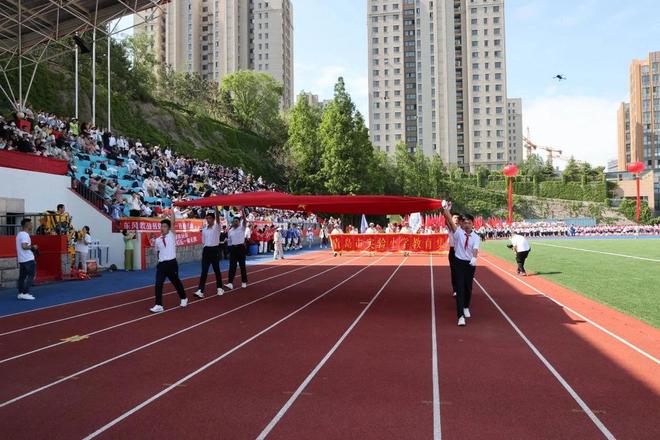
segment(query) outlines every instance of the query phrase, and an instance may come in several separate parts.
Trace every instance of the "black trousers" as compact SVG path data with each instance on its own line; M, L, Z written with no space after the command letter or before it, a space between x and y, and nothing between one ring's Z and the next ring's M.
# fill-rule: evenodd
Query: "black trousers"
M36 266L35 259L27 262L19 263L19 276L17 282L17 288L19 294L28 294L34 280L36 272Z
M221 272L219 263L220 263L220 246L206 246L203 248L202 259L202 268L198 287L203 293L205 288L209 266L212 266L216 279L216 288L222 288Z
M450 273L452 289L453 292L457 292L456 273L455 264L456 266L455 260L456 260L454 247L452 246L449 250L448 258L450 269Z
M457 291L456 299L457 317L459 318L464 315L463 308L470 308L473 283L476 267L469 264L469 262L455 257L456 284Z
M183 285L178 275L178 264L176 259L160 262L159 262L156 269L155 300L156 305L162 305L163 287L166 278L170 280L170 281L176 289L180 299L186 299L186 294Z
M522 273L526 273L524 266L526 260L530 251L528 250L529 251L518 252L516 253L516 257L517 267L518 265L517 271L519 274Z
M228 278L227 283L233 284L233 281L235 276L237 265L241 266L240 267L241 275L241 279L244 284L248 282L247 276L246 263L246 250L244 245L235 245L229 247L230 258L229 259L229 265Z

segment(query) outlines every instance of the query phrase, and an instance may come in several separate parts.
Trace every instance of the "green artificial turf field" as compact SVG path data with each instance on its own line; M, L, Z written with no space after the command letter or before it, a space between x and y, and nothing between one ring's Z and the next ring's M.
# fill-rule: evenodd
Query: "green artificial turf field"
M536 273L554 282L644 321L660 329L660 239L563 239L561 240L530 240L532 250L525 265L528 273ZM482 242L482 250L516 264L512 251L506 247L508 241L499 240ZM634 259L625 256L645 257L647 260ZM612 255L593 252L585 252L584 250L596 251L619 255Z

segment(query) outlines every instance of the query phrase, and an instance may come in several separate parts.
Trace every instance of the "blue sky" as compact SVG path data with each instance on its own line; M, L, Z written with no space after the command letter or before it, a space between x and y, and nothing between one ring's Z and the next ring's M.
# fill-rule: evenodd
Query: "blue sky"
M538 144L562 148L565 154L604 165L607 159L616 157L616 111L619 101L628 99L628 67L632 58L644 58L649 51L660 50L660 1L656 0L505 0L508 97L522 97L524 125L530 129L531 138ZM294 37L295 89L311 91L323 98L331 98L333 85L339 75L344 76L349 91L361 111L367 115L368 84L366 6L365 0L294 0ZM568 80L557 84L551 77L559 72L566 75Z

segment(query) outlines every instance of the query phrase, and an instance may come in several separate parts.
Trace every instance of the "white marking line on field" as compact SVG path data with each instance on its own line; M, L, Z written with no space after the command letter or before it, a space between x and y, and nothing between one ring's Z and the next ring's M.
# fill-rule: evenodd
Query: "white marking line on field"
M642 257L634 256L623 254L608 252L595 250L579 248L567 246L563 246L546 243L538 241L531 242L536 245L546 246L558 248L574 250L601 254L628 258L647 261L656 262L660 263L660 259L655 259L646 257Z
M402 266L409 257L404 257L399 265L395 269L382 286L372 298L362 311L328 352L304 380L288 400L258 436L257 440L264 440L282 418L316 375L336 351L350 333L370 308Z
M526 336L506 313L486 290L476 278L474 281L502 315L505 319L550 372L578 404L580 407L588 416L605 437L609 440L616 440L613 435L576 392L543 355L531 341Z
M430 253L430 273L431 295L431 316L432 338L432 362L433 384L433 416L434 440L439 440L442 438L441 431L440 403L440 392L438 366L438 348L437 339L436 318L435 295L434 280L433 255Z
M545 293L528 283L510 273L487 259L482 257L482 260L487 262L489 264L510 277L526 286L537 293L547 298L562 308L595 327L618 341L651 360L656 364L660 364L660 360L652 355L612 332L573 309L565 305L551 296Z
M341 267L356 259L354 258L339 265L333 266L319 273L279 289L264 296L197 323L160 338L111 358L93 365L64 377L58 380L11 399L0 404L0 408L7 406L25 398L38 393L73 378L78 376L144 349L205 324L266 299L276 294L324 274L339 267ZM294 272L293 270L286 273Z
M381 260L386 257L380 257L379 259L364 267L347 278L327 290L320 295L305 304L239 344L180 379L160 392L154 395L85 437L84 440L89 440L108 430L130 416L153 402L169 392L173 389L214 365L249 343L266 333L330 293Z
M61 322L98 313L114 309L149 300L153 300L153 295L148 297L98 309L74 315L24 327L2 333L0 333L0 337L9 335ZM286 264L279 264L281 265L271 266L251 272L251 274L266 271L285 265ZM196 284L183 289L186 291L198 288L197 284ZM176 293L175 289L164 293L164 296ZM206 286L216 283L215 280L205 283Z
M84 298L68 302L43 307L0 316L0 320L18 315L22 315L45 310L58 307L61 307L81 302L94 300L121 294L127 293L146 288L153 287L153 284L151 284L115 292L112 292L95 296L94 297ZM257 262L250 266L255 266L271 262L271 260L267 260L262 262ZM182 282L195 278L199 278L196 276L182 278ZM320 253L323 251L312 251L304 254L313 254ZM301 260L288 259L291 261L299 261ZM304 258L302 260L308 260Z
M154 314L147 314L137 318L126 321L88 333L83 336L92 336L130 324L161 315L182 308L179 306L167 309L163 312ZM45 346L0 360L0 364L1 364L39 352L59 346L68 343L67 341L62 341ZM281 273L255 282L249 285L252 286L306 268L315 266L305 265L292 270L286 271ZM210 299L216 298L220 297L217 295L213 295L200 299L199 299L188 304L188 307ZM332 257L319 261L319 264L333 259ZM238 288L226 292L228 293L236 291ZM279 267L284 266L284 264L276 266Z

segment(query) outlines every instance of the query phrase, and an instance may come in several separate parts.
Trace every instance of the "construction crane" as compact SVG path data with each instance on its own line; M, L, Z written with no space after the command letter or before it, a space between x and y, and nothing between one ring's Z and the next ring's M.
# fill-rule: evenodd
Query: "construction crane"
M527 151L527 158L533 154L533 151L540 150L545 150L547 155L546 158L547 162L551 165L553 164L553 159L558 159L566 161L570 160L570 158L563 155L561 149L545 146L540 146L530 140L529 127L527 127L527 136L523 136L523 143ZM583 163L585 162L576 160L577 163Z

